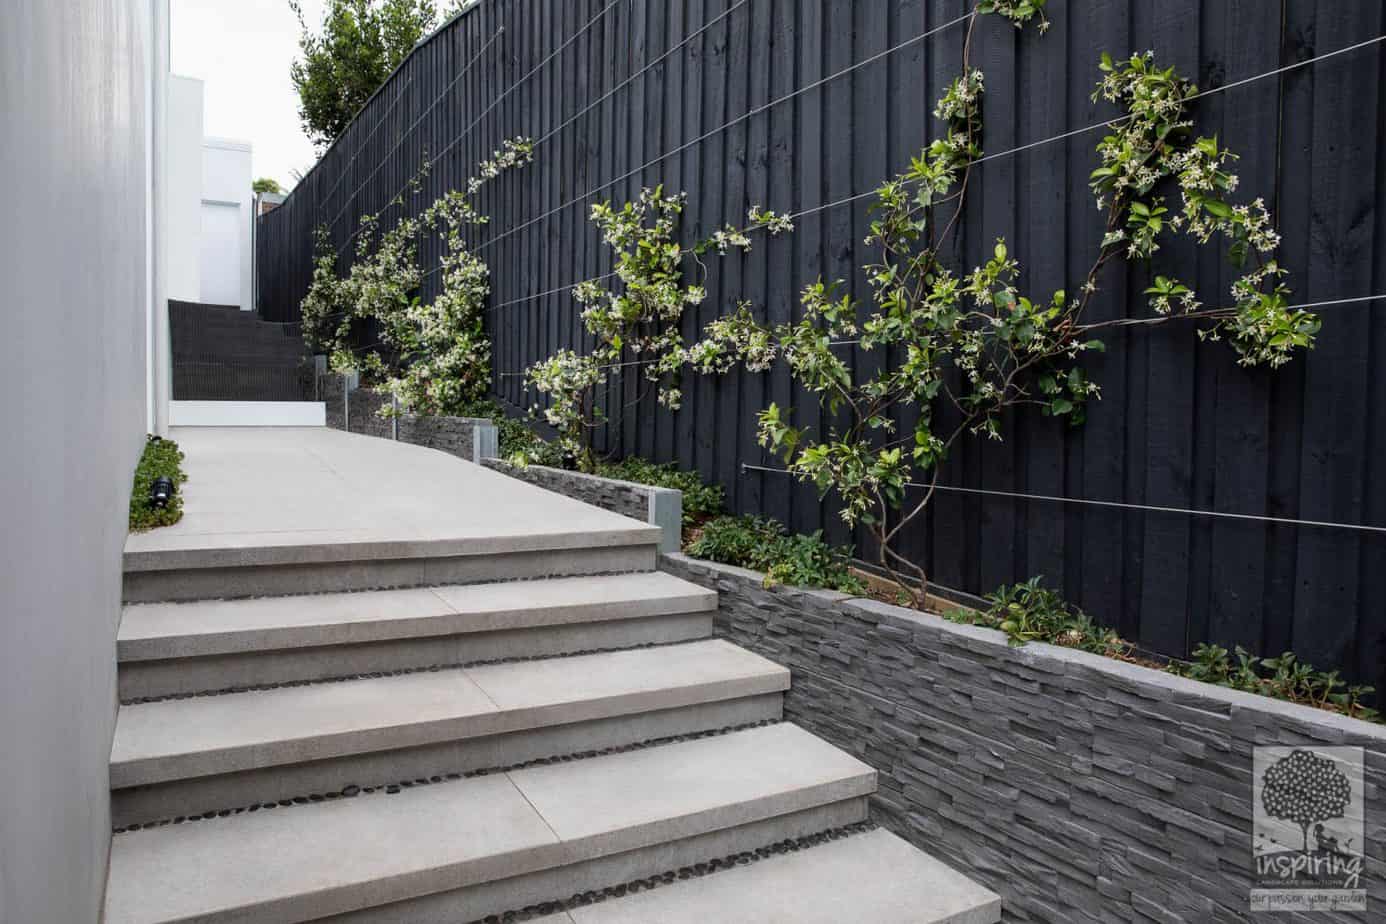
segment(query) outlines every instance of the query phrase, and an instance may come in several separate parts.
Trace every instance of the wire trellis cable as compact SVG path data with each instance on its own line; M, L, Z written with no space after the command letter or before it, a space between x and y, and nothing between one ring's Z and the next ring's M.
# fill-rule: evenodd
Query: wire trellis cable
M330 199L347 175L362 151L369 143L379 129L385 124L386 118L403 97L404 93L412 83L413 79L412 75L407 77L398 92L363 140L357 145L357 149L340 171L336 181L322 197L323 201Z
M632 172L608 181L585 194L492 238L478 249L483 250L489 245L590 197L596 190L618 183L632 175L761 111L813 88L814 83L776 100L771 101L658 157ZM1285 73L1386 41L1386 33L1342 48L1193 94L1187 100L1192 101ZM1131 116L1121 116L1064 132L977 158L966 164L971 167L1118 124ZM877 190L873 189L793 212L789 216L792 220L851 204L876 196ZM884 56L929 36L933 32L955 24L962 20L954 20L880 53L876 57ZM579 284L573 284L556 289L502 303L491 310L560 292ZM871 57L844 70L820 79L817 83L829 81L848 71L874 62ZM610 273L596 279L610 278Z
M430 168L470 136L471 131L512 92L532 79L538 72L596 24L612 9L626 0L612 0L602 10L537 64L503 91L470 123L468 127L426 162ZM462 75L459 74L429 107L429 112L437 105ZM358 229L351 234L338 251L339 256L351 242L359 231ZM408 180L388 201L393 202L408 187ZM501 25L490 41L494 41L506 29ZM485 45L473 60L479 60L482 53L487 49ZM424 275L431 275L438 270L436 266ZM359 188L347 202L353 201L355 196L359 192ZM385 163L383 159L381 165L377 165L376 172ZM335 217L331 223L335 226L337 220Z
M533 146L535 150L551 139L559 132L652 69L660 64L671 55L747 3L750 0L740 0L667 50L636 72L592 102L534 141ZM529 298L535 298L564 291L573 286L564 286ZM440 266L435 266L423 273L423 278L427 278L440 270ZM600 281L615 275L613 272L585 281ZM488 310L494 313L500 306L496 306Z
M513 83L485 108L460 135L441 150L435 160L440 159L468 137L473 129L512 92L525 84L531 79L547 64L606 15L606 13L625 0L613 0L603 10L527 73Z
M372 170L365 180L360 181L344 203L330 222L330 227L337 227L337 221L347 209L356 199L367 183L376 178L377 173L380 173L395 155L395 151L399 151L399 145L405 143L405 139L415 132L414 131L438 106L457 84L457 80L461 80L471 72L471 65L474 65L476 61L481 61L481 55L486 54L486 49L492 46L506 30L505 26L501 26L496 31L477 52L474 56L461 71L457 72L457 76L439 93L423 112L420 112L419 117L412 122L410 122L408 127L399 135L399 140L395 140L395 147L389 148L389 152L376 164L376 169ZM405 186L400 187L395 191L395 195L401 194L409 184L406 180ZM356 237L354 232L352 236L347 238L347 244L351 244L352 237ZM438 160L434 157L434 161L430 161L430 166ZM394 201L394 195L391 196L391 201Z
M679 50L746 4L750 0L739 0L737 2L658 56L619 84L607 91L603 95L538 138L535 142L536 149L568 126L649 71L660 64L673 53Z
M617 184L724 131L776 106L876 62L945 30L973 18L976 12L970 12L933 28L826 76L811 82L785 95L752 108L745 113L674 148L621 175L605 181L582 195L509 229L485 242L477 250L482 251L502 240L593 196L600 190Z
M1224 512L1193 508L1186 508L1050 495L1003 491L938 484L931 487L937 491L1024 500L1121 509L1143 512L1175 514L1293 526L1340 529L1386 535L1386 527L1358 524ZM743 475L749 471L794 475L789 469L775 468L743 462L739 464ZM928 489L930 485L906 481L907 487Z

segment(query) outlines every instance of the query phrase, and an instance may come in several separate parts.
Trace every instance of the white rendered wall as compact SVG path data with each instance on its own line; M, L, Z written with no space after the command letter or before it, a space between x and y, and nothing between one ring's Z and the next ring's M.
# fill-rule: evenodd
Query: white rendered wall
M252 185L252 150L249 144L225 139L205 138L202 143L202 172L199 259L201 278L201 294L198 301L209 304L236 305L245 310L253 309L251 234L254 208Z
M168 101L166 135L167 198L167 299L199 302L202 296L200 240L201 235L203 184L203 81L170 74L167 90Z
M0 442L0 688L0 920L6 924L91 924L100 918L111 835L109 759L117 709L116 634L121 614L122 556L133 472L145 439L150 275L148 223L164 216L148 203L152 190L164 181L147 152L165 99L163 38L166 7L160 0L5 0L0 6L0 164L5 165L5 220L0 223L0 298L7 349L0 371L0 391L8 396L6 438Z

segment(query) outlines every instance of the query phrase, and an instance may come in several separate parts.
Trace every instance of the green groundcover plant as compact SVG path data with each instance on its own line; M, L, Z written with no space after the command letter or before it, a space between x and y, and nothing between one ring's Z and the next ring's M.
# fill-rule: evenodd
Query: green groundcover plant
M721 516L704 523L698 536L685 550L690 556L764 572L766 586L777 584L824 588L860 595L866 592L866 584L851 572L852 553L849 547L832 547L825 542L821 530L810 534L791 534L774 519L751 516Z
M182 487L187 478L181 464L184 457L176 442L150 435L147 440L134 474L129 509L128 527L130 531L141 531L174 524L183 517ZM173 482L175 490L167 505L161 508L149 506L150 488L159 477L167 477Z
M1171 673L1199 681L1341 713L1359 719L1381 722L1380 712L1364 703L1375 691L1370 685L1348 685L1336 671L1320 671L1288 652L1274 658L1259 657L1238 646L1233 653L1220 646L1204 643L1196 647L1190 660L1171 659L1164 669ZM984 610L955 609L942 614L950 621L996 629L1005 633L1011 645L1020 646L1033 640L1127 660L1137 660L1130 645L1109 628L1102 627L1056 592L1042 586L1041 576L1022 583L1002 587L986 597L991 606Z
M683 523L685 527L695 526L723 512L724 492L720 485L705 484L697 472L680 470L674 463L657 464L639 457L629 457L618 462L599 463L596 473L600 476L658 487L677 489L682 492Z

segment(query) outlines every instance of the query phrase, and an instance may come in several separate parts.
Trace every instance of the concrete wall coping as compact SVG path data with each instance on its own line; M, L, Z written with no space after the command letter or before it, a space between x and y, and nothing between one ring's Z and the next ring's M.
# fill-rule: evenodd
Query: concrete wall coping
M494 465L515 468L525 468L551 472L561 477L594 483L605 483L619 485L641 493L666 495L681 494L680 490L655 486L589 473L532 463L522 466L504 459L496 459Z
M957 640L966 647L979 647L991 654L1006 651L1018 662L1046 672L1074 675L1095 674L1119 685L1138 684L1165 692L1165 698L1227 716L1236 710L1319 728L1320 736L1334 738L1348 736L1361 745L1386 750L1386 726L1331 711L1241 691L1171 674L1157 669L1088 652L1040 642L1014 647L1000 630L953 622L939 615L866 598L813 588L775 586L769 590L786 597L807 597L835 607L846 615L908 631L937 633ZM695 558L679 553L667 553L663 556L693 570L702 569L723 578L764 585L764 575L756 571Z
M660 552L675 553L681 548L682 524L682 492L678 489L659 487L603 476L536 464L520 465L498 458L488 458L483 462L493 469L609 510L643 519L661 529Z

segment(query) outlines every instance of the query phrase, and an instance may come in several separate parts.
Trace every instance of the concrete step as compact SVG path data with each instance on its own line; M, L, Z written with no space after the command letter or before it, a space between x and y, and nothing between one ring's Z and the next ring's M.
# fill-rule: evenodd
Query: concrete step
M207 536L154 537L166 546L149 552L130 549L135 537L128 541L124 559L123 597L126 603L182 601L504 581L654 570L661 530L629 521L631 526L581 532L358 541L344 531L326 530L317 542L300 532L285 537L254 533L218 538L217 543Z
M123 706L119 709L110 762L113 823L116 827L270 801L480 769L778 718L789 675L786 669L719 639L552 659L520 661Z
M877 829L725 870L540 918L543 924L704 924L715 921L734 921L738 924L841 924L848 921L876 924L995 924L1001 920L1001 897L886 831Z
M353 923L467 921L739 852L865 819L865 798L875 787L871 768L792 725L779 724L712 737L402 790L131 832L113 837L105 919L108 924L180 921L305 921L335 915Z
M124 550L124 600L131 603L321 593L373 589L479 583L654 570L661 529L544 490L436 450L318 427L293 428L175 428L173 434L185 453L184 519L173 526L129 535Z
M126 700L505 658L548 656L578 651L680 641L709 636L717 594L661 571L545 580L282 597L127 605L124 610L117 641L120 698Z

